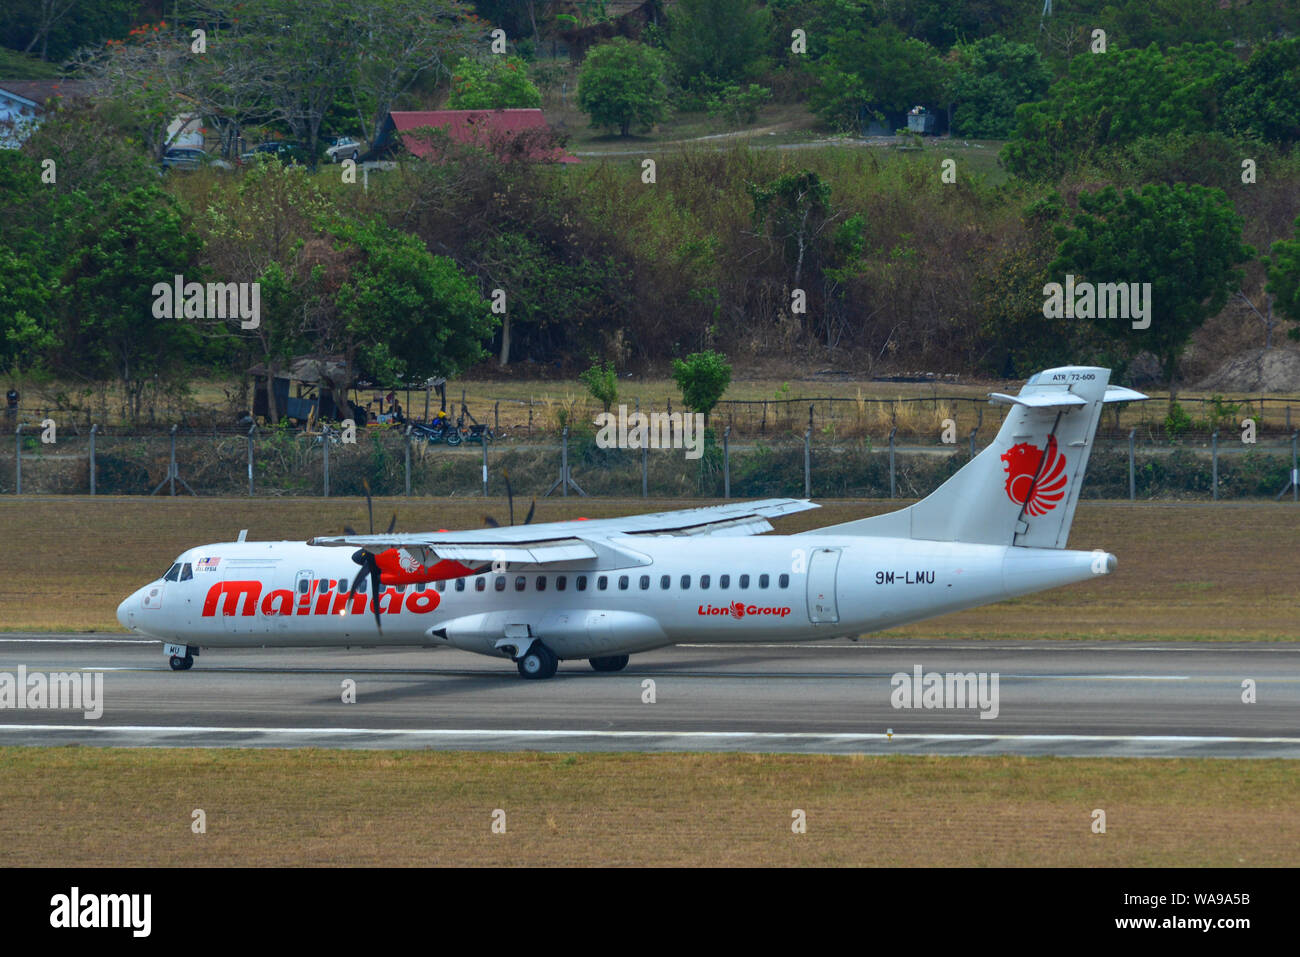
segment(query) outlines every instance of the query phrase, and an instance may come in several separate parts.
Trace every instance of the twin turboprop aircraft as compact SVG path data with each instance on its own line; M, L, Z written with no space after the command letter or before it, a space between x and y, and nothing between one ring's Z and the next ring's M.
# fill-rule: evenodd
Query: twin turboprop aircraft
M1113 555L1064 548L1103 404L1146 399L1140 392L1108 385L1109 369L1065 366L1036 374L1016 396L992 393L991 402L1012 406L994 442L926 499L894 512L790 535L770 535L769 519L817 507L807 500L770 499L611 519L581 520L447 532L322 536L305 543L239 541L200 546L182 554L162 578L136 591L118 607L118 621L134 632L161 640L174 670L188 669L201 648L359 646L451 647L514 660L524 678L551 678L561 660L586 659L596 671L619 671L634 653L685 642L718 643L851 637L1107 574L1116 566Z

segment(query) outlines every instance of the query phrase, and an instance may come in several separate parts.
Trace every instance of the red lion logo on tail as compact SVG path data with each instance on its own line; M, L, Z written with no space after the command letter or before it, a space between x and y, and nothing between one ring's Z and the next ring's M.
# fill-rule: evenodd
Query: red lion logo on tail
M1027 513L1034 516L1042 515L1054 508L1064 497L1068 479L1065 473L1065 457L1059 453L1055 436L1049 435L1045 451L1027 443L1017 443L1001 456L1007 475L1005 486L1008 497L1015 503L1024 506Z

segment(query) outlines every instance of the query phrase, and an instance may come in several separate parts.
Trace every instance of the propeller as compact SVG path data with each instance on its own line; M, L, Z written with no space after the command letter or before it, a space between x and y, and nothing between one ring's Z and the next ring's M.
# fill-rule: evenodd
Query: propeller
M506 490L508 506L509 524L514 526L513 490L509 478L508 470L503 470L503 476ZM536 507L536 498L534 497L524 520L522 524L527 525L532 522ZM500 527L500 523L493 517L489 515L483 515L484 526L495 528Z
M382 622L378 602L381 586L381 573L375 556L366 549L359 549L352 555L352 560L361 567L347 594L348 601L344 608L345 614L353 597L368 575L370 583L369 593L378 631L382 632ZM369 534L374 535L373 500L368 480L363 479L363 487L366 497L369 527ZM398 514L394 511L385 534L391 534L395 528ZM355 529L345 525L344 530L347 535L356 536Z

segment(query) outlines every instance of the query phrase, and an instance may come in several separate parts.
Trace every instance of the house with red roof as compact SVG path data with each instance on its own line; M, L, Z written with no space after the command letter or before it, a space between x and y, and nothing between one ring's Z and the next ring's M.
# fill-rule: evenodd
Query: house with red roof
M371 150L362 160L390 159L399 146L417 158L437 160L450 144L478 147L491 153L505 163L515 158L543 162L578 163L579 159L564 151L540 109L512 108L491 110L396 111L389 113Z

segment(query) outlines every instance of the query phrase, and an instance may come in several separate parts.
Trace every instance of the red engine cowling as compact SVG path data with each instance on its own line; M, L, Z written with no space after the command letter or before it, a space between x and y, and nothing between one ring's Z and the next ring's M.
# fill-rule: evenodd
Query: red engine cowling
M450 560L440 560L430 566L422 565L414 554L403 548L390 548L376 556L376 561L381 573L380 579L382 584L389 585L415 584L462 577L473 574L475 570L458 561Z

